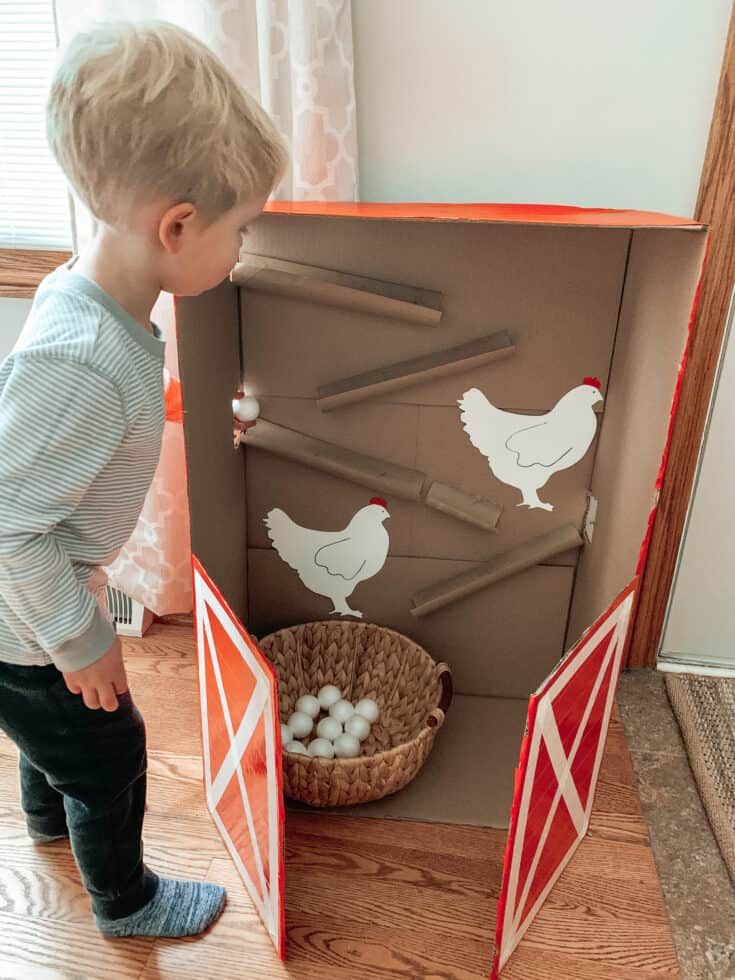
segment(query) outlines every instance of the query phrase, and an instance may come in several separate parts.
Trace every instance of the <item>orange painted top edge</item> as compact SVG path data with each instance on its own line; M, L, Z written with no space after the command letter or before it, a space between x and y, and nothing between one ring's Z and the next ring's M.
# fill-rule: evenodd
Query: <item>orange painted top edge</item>
M598 209L556 205L528 204L387 202L271 201L266 204L265 212L270 214L420 221L453 221L582 226L590 227L657 228L673 227L702 228L702 224L692 219L652 212L628 210Z

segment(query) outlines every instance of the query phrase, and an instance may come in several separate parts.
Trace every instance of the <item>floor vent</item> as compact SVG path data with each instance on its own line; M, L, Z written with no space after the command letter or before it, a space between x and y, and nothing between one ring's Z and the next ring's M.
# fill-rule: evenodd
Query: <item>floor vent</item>
M120 590L107 585L106 593L108 608L118 634L127 636L142 637L149 628L153 620L153 615L148 609L138 602L132 599Z

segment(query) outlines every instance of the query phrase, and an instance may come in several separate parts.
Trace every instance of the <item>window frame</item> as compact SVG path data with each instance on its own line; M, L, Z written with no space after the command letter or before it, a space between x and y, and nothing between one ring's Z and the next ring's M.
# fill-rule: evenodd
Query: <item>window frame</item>
M72 253L65 250L48 249L0 248L0 298L32 298L38 286L45 276L69 259Z

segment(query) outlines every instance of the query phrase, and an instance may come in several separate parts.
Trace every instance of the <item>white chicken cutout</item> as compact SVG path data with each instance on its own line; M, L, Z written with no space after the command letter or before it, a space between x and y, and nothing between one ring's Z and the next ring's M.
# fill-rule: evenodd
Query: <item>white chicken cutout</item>
M331 612L343 616L364 617L361 611L351 609L347 601L358 584L376 575L384 565L389 550L389 537L383 522L390 517L386 502L379 498L373 498L367 506L358 511L343 531L327 532L308 529L298 525L283 511L277 508L270 511L264 520L271 541L282 560L297 572L302 582L310 591L330 599L334 607Z
M597 423L593 406L603 400L598 378L585 378L584 383L565 394L550 412L539 416L514 414L498 409L476 388L468 390L459 401L463 426L471 442L488 460L491 471L497 479L521 491L523 498L519 506L552 511L554 506L539 499L538 492L555 472L569 468L581 460L587 452L595 436Z

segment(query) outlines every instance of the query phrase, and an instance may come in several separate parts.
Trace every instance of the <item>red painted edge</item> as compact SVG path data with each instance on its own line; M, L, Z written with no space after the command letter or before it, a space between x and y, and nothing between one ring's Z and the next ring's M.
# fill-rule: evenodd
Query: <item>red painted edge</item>
M693 219L645 211L585 208L560 205L485 203L393 202L377 202L269 201L263 211L268 214L421 221L451 221L561 225L614 228L662 228L669 227L702 228L701 224Z
M279 831L278 852L279 856L278 879L280 915L281 927L277 953L282 961L286 961L285 869L285 805L283 789L283 770L281 734L278 713L278 699L277 676L275 669L234 612L198 558L191 554L193 590L197 571L207 582L229 617L270 678L271 700L273 711L272 718L275 736L275 756L277 784L279 788L278 797ZM203 732L200 724L200 737L202 741L202 758L204 758ZM195 607L193 619L195 634L197 619Z
M183 405L180 380L167 372L164 388L164 395L165 415L166 421L178 424L183 423Z
M501 890L497 905L496 920L495 950L489 980L497 980L500 970L499 963L505 913L508 897L510 870L517 833L522 790L527 774L531 737L535 724L538 699L537 695L531 695L529 699L526 726L520 749L518 765L515 772L513 798L511 806L510 822L504 855Z
M278 814L279 830L278 853L279 857L278 878L280 918L280 941L278 951L279 958L285 962L287 955L286 894L285 840L286 826L286 819L283 771L283 751L280 722L278 689L276 672L273 667L271 676L273 707L276 716L274 719L277 781L278 789Z

